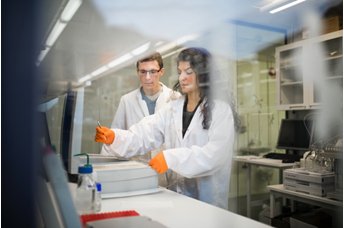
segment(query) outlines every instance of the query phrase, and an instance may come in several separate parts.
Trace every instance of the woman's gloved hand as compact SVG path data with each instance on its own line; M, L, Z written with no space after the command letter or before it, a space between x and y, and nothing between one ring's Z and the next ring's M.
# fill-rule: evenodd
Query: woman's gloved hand
M107 144L112 144L115 138L115 134L114 131L106 127L102 126L100 127L96 127L96 131L95 140L97 142L99 142Z
M157 171L157 173L161 174L165 173L168 169L167 162L166 164L165 158L163 152L164 151L160 151L155 157L150 160L149 164L153 169Z

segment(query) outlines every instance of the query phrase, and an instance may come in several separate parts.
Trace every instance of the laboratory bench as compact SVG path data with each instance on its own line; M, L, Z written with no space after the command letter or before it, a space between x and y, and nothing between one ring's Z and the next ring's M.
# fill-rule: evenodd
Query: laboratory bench
M245 227L266 228L270 226L251 219L200 201L169 190L164 188L159 188L159 190L154 193L121 197L108 198L102 199L102 207L101 212L128 211L133 210L142 216L145 216L153 220L158 222L167 227L174 228L190 227L207 228L212 227L216 228L241 227Z
M146 216L168 227L194 227L203 228L216 227L214 228L227 227L271 227L264 224L223 209L208 204L163 188L161 188L161 191L151 194L108 199L104 199L102 202L102 211L112 211L135 210L141 215Z

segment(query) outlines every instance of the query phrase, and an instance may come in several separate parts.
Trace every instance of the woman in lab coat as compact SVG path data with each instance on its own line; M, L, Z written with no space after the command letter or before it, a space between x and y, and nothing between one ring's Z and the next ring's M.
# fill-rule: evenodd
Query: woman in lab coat
M179 75L179 81L175 86L184 96L171 102L156 113L141 120L138 124L134 124L129 130L111 129L104 127L97 127L95 141L105 143L104 149L105 153L123 157L130 157L143 154L164 144L164 150L151 159L149 165L159 173L164 173L171 169L177 174L170 182L175 182L175 191L225 209L228 209L228 201L229 183L234 140L234 123L233 114L229 104L219 100L213 100L211 94L211 81L213 76L211 72L211 57L207 50L200 48L189 48L181 51L177 59L177 67Z

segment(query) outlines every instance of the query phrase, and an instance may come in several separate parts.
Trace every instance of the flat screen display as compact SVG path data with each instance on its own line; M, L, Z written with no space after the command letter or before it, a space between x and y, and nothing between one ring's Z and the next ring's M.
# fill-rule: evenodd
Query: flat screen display
M282 119L280 127L278 139L276 148L280 149L303 150L308 150L310 145L311 131L312 124L310 120L302 120L286 119Z

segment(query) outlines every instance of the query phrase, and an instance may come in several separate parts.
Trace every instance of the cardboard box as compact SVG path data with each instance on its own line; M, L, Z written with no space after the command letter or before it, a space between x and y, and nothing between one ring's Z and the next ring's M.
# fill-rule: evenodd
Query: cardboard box
M338 16L330 16L332 17L324 18L323 21L323 29L322 33L324 34L340 30L342 29L342 25L341 18Z

